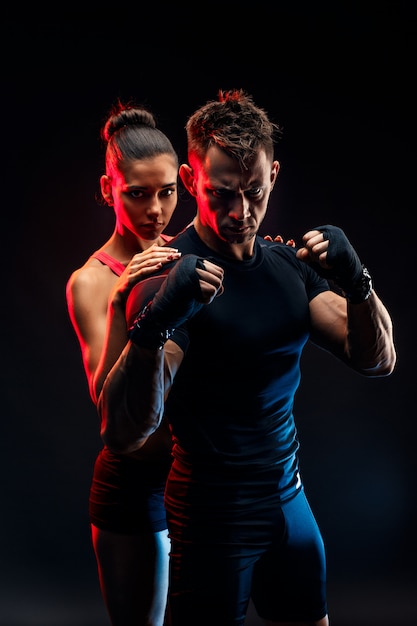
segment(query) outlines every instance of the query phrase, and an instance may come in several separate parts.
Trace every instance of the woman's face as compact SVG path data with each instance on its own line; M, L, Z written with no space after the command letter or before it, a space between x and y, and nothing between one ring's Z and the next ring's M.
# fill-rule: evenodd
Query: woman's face
M101 187L103 196L107 203L114 207L116 219L116 228L122 235L127 229L136 236L146 240L156 240L167 226L170 220L177 203L178 197L177 181L178 173L177 163L171 154L162 154L149 159L131 161L125 164L122 169L113 172L111 176L103 175L101 179Z

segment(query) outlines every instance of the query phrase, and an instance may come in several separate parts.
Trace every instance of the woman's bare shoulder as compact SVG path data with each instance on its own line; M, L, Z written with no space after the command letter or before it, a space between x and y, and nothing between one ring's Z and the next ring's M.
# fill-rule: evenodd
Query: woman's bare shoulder
M82 266L73 271L68 280L66 288L67 294L89 294L95 296L102 292L107 296L112 285L117 278L109 268L98 260L94 258L90 257Z

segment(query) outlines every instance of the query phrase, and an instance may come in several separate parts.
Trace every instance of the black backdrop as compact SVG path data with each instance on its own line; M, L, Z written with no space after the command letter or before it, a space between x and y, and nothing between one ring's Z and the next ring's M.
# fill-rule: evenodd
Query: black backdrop
M368 380L354 374L327 355L309 346L303 358L304 375L297 399L296 414L302 444L301 462L307 493L326 540L329 568L329 604L334 626L417 624L416 583L416 506L415 407L412 374L415 339L414 217L415 201L416 24L408 4L380 3L376 12L349 8L281 10L259 2L248 13L241 4L232 4L224 16L220 7L188 7L130 8L127 19L108 13L94 21L67 14L65 19L9 20L2 24L2 254L2 346L0 622L0 626L108 626L99 592L88 527L87 502L93 463L100 445L98 420L88 396L79 349L65 309L65 284L70 274L113 230L112 212L94 201L104 160L98 132L112 103L120 96L149 105L185 160L185 119L197 106L216 96L219 88L243 87L285 128L278 152L282 167L262 232L300 240L302 233L317 224L334 223L343 228L374 276L375 287L393 315L398 353L397 371L388 379ZM192 201L182 197L170 227L172 234L188 223L194 212ZM259 624L254 616L247 623Z

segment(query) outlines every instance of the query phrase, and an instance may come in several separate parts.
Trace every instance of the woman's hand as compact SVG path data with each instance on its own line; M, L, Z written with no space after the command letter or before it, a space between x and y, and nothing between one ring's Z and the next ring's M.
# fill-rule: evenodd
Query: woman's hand
M146 250L134 255L115 284L110 295L110 300L114 303L118 301L124 304L133 286L141 280L148 277L160 269L163 265L181 257L181 253L175 248L154 244Z

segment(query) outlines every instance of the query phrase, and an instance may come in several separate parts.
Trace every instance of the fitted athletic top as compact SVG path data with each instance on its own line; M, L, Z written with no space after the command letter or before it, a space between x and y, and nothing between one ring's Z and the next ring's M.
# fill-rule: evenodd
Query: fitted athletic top
M282 243L270 242L256 236L253 257L242 262L221 257L202 242L192 225L169 242L184 254L190 253L209 259L224 268L224 292L201 310L171 336L186 352L166 402L166 415L172 428L174 462L194 484L223 485L230 480L232 502L234 485L253 485L271 475L279 498L283 501L294 495L301 486L297 452L299 446L293 412L294 397L300 382L300 358L310 333L309 301L318 294L329 289L328 282L320 277L311 267L296 258L296 250ZM170 503L177 497L171 491L167 496Z
M124 265L104 251L100 250L92 254L92 258L96 258L104 264L108 266L117 276L121 275L125 269L125 265Z

